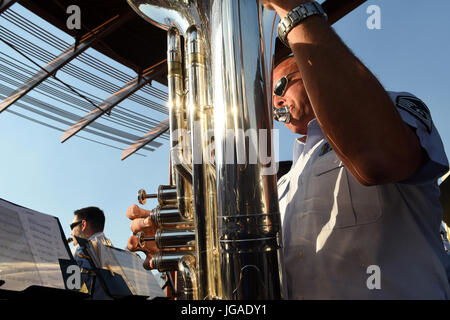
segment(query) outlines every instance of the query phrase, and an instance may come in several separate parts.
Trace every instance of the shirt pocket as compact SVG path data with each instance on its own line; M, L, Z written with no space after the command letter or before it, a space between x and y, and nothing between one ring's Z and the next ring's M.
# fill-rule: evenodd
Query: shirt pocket
M381 188L378 186L365 186L361 184L348 172L348 182L351 198L352 205L355 213L356 213L356 225L370 224L377 221L382 215L382 210L380 194L379 189Z
M321 224L324 224L325 228L345 228L375 222L381 215L381 209L378 191L376 186L367 187L360 184L344 166L333 150L332 151L318 158L312 168L310 177L307 188L307 192L305 201L310 202L311 210L318 211L316 214L321 217Z
M322 229L344 228L355 225L357 220L353 209L348 181L347 172L343 164L333 151L319 157L311 167L311 173L308 180L305 184L306 188L305 199L306 210L314 214L310 217L315 220L315 226L323 226Z

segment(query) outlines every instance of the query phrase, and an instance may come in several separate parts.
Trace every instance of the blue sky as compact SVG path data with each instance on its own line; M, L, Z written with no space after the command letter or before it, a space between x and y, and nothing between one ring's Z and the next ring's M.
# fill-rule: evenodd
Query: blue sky
M70 233L69 226L75 209L93 205L103 209L107 217L105 232L116 247L124 248L130 234L129 221L125 216L126 209L136 202L137 191L143 187L149 192L155 191L159 185L168 183L168 161L169 157L167 141L163 140L164 145L152 153L146 153L146 157L134 155L124 161L120 161L121 151L85 141L76 136L63 144L59 143L62 133L36 124L4 111L0 116L0 197L23 206L59 217L67 237ZM450 153L450 130L449 121L450 83L448 77L450 73L450 21L448 17L450 2L445 0L422 1L416 0L382 0L369 1L335 25L336 31L353 51L376 75L387 90L411 92L423 100L431 111L435 125L440 132L447 153ZM280 130L280 159L289 161L294 137L287 129L277 125ZM369 16L365 11L370 4L377 4L381 10L381 30L369 30L365 24ZM145 208L150 209L157 205L155 201L149 201ZM23 110L13 105L10 110L23 114ZM71 42L71 38L56 30L59 36ZM166 115L155 113L154 117L162 120ZM132 76L133 71L123 69ZM139 106L129 105L137 111ZM99 93L103 99L107 94ZM13 10L20 10L14 5ZM103 56L103 61L110 61Z

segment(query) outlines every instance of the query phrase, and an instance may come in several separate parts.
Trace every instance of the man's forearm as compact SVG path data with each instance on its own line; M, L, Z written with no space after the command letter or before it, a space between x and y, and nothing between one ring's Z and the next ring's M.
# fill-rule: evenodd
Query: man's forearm
M403 122L389 96L374 75L357 59L323 18L318 16L314 16L307 19L292 29L287 38L293 52L315 114L326 137L343 161L355 175L370 184L372 178L389 171L396 177L388 176L387 180L402 180L414 173L421 161L421 150L416 136Z

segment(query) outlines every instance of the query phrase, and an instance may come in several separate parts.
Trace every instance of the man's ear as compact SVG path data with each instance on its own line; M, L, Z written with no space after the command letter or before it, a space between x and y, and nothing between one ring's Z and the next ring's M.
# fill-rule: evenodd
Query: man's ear
M81 231L85 232L86 228L87 230L88 225L86 220L82 220L81 225Z

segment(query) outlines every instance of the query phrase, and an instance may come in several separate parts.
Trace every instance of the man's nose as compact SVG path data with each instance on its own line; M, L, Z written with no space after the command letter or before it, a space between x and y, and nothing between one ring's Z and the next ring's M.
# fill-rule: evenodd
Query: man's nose
M274 96L273 99L273 103L276 108L282 108L285 103L286 99L282 97L276 96Z

